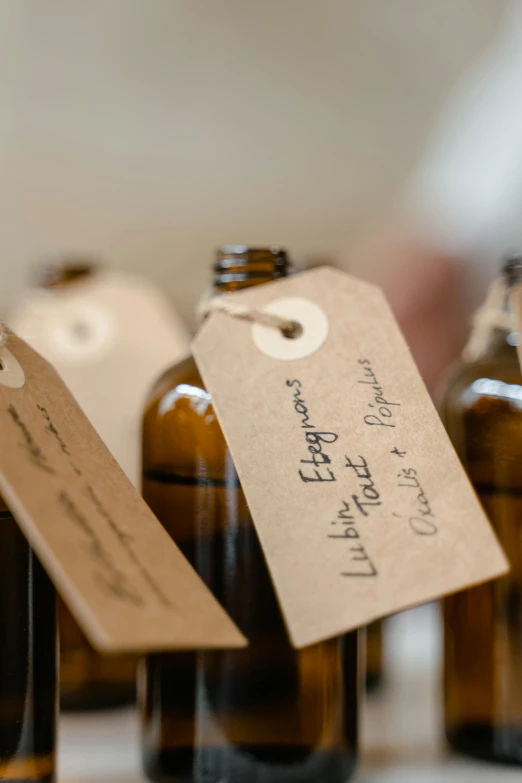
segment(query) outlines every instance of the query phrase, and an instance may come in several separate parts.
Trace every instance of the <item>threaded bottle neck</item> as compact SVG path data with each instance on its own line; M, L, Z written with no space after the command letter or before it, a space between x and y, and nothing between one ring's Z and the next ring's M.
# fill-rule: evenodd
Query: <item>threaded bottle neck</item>
M286 251L277 246L256 248L243 245L225 245L218 250L213 268L213 285L215 293L227 293L271 281L289 275L289 260Z

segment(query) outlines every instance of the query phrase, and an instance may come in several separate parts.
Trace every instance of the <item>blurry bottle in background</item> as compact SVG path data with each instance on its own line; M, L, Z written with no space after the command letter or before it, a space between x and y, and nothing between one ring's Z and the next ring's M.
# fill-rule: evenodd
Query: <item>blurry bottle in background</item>
M39 266L35 287L28 289L10 315L9 325L35 349L54 365L131 481L138 484L139 462L139 422L146 392L154 377L172 362L188 352L188 334L176 315L158 292L140 278L103 268L94 259L81 257L66 258ZM99 655L90 645L63 602L58 599L58 612L60 639L60 704L64 710L98 709L122 706L135 701L136 657Z
M496 311L489 309L486 326L487 339L476 361L462 364L450 382L443 409L443 416L449 435L490 519L511 564L511 572L505 577L449 597L444 603L445 643L445 726L448 741L457 751L490 760L522 764L522 378L515 347L521 338L509 325L507 285ZM522 279L522 258L512 260L503 268L506 277Z
M143 428L143 493L146 501L211 590L250 641L247 649L236 651L205 651L148 656L142 684L142 712L145 772L152 781L184 783L318 783L345 783L354 771L357 742L357 678L358 636L354 633L297 651L291 647L259 541L229 452L211 403L192 358L167 371L154 386L145 409ZM255 249L234 245L219 250L214 268L214 294L226 293L267 282L288 274L287 254L278 248Z
M9 510L0 497L0 781L52 782L55 778L55 745L57 706L56 600L54 588Z
M60 597L58 597L58 617L60 648L60 708L66 711L78 711L114 708L135 703L137 657L129 655L101 655L93 649Z
M382 683L383 677L383 634L382 621L377 621L366 627L366 688L368 692L376 691Z

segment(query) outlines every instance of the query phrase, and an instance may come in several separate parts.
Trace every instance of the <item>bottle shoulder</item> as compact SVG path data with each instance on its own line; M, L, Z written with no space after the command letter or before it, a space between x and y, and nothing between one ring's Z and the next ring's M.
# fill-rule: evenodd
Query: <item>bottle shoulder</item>
M205 388L194 361L190 358L181 362L168 370L158 379L151 392L145 407L142 425L142 454L144 470L149 469L153 466L171 469L184 473L194 473L201 470L203 463L212 475L220 476L227 460L226 443L213 408L210 395Z
M447 432L475 487L491 486L496 489L520 488L518 469L522 455L522 377L515 351L504 350L498 354L494 354L474 363L461 365L452 376L442 407L441 413Z
M512 397L517 396L517 390L519 386L522 396L522 375L515 350L496 355L494 354L472 363L463 362L455 369L448 382L443 404L444 409L466 408L473 407L482 397L505 397L507 401Z
M157 400L163 397L180 385L190 386L200 390L204 390L204 386L200 375L194 360L191 355L170 367L160 375L154 383L148 395L146 403L147 406Z

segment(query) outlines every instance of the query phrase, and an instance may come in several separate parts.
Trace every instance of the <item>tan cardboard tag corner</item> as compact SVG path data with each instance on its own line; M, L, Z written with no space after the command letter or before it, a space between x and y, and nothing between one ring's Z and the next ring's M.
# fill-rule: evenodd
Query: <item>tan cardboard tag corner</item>
M121 470L51 365L10 331L6 344L0 348L0 492L86 635L95 646L107 652L242 646L247 642L189 564Z
M215 312L207 319L193 342L193 351L231 451L262 544L294 646L301 647L366 624L377 618L499 576L509 570L506 558L451 445L384 296L379 289L336 270L325 267L232 295L235 302L298 322L301 328L293 340L272 327Z

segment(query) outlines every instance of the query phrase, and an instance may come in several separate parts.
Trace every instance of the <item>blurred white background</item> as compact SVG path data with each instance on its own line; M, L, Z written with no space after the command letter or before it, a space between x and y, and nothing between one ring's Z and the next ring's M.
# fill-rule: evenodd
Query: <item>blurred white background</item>
M0 235L0 306L6 305L36 260L59 251L95 251L125 269L145 272L167 289L183 314L188 316L206 280L210 253L221 242L282 243L292 250L331 258L344 251L364 223L387 208L419 154L432 121L452 85L491 40L506 4L505 0L266 0L262 3L216 0L3 0L0 4L0 185L2 220Z

